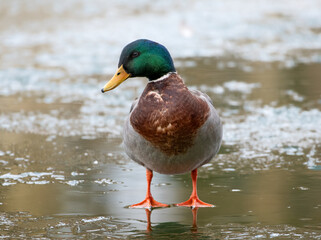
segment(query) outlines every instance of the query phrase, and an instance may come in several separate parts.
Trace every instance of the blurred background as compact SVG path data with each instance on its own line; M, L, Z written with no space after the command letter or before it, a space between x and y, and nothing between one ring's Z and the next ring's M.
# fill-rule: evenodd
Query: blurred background
M103 237L126 238L160 237L258 239L263 238L320 239L321 227L321 0L298 1L238 0L212 1L157 1L137 0L133 1L73 0L68 1L16 0L0 0L0 238L99 238ZM205 92L212 98L224 124L223 142L219 155L199 170L199 193L202 200L217 205L212 209L198 211L198 228L192 230L192 214L190 209L174 208L155 210L152 214L152 232L146 232L147 221L144 210L126 209L128 205L141 201L145 195L145 170L126 157L121 148L122 125L133 100L140 95L146 84L146 79L137 78L128 80L116 89L103 95L100 90L116 70L121 49L130 42L140 38L154 40L166 46L172 55L177 70L188 86ZM191 190L191 182L188 174L171 176L155 174L152 190L157 200L167 203L176 203L187 199Z

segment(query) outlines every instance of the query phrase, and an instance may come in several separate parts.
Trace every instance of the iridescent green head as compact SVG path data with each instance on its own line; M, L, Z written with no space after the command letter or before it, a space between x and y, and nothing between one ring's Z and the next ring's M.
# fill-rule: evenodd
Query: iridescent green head
M167 49L162 45L158 43L145 39L139 39L129 44L123 49L120 57L118 66L119 68L114 76L105 86L102 90L102 93L106 91L111 90L130 77L146 77L150 80L154 80L159 78L170 72L176 72L173 61Z
M175 70L171 56L167 49L162 45L158 43L148 40L144 39L140 39L133 42L127 45L123 50L121 54L118 66L119 68L122 64L127 73L131 74L132 77L146 77L150 80L154 80L161 77L169 72L174 72Z

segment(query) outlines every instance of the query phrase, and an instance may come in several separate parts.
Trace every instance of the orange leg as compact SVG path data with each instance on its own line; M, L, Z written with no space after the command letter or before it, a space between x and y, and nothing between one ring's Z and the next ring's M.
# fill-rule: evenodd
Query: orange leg
M178 204L175 205L177 206L183 206L195 208L196 207L214 207L214 205L206 203L202 201L198 198L197 191L197 169L194 169L191 173L193 188L193 190L191 195L189 199L189 200L186 201Z
M169 207L169 205L160 203L154 200L151 194L150 187L153 175L153 171L146 169L147 187L147 193L145 199L141 202L130 206L130 208L148 208L148 209L160 207Z

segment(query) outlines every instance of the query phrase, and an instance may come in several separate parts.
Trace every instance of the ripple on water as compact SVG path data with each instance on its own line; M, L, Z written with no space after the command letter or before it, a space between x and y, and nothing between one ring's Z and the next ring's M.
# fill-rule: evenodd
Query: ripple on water
M41 217L33 216L25 212L17 213L0 213L0 225L2 229L1 237L20 238L22 234L24 237L53 238L105 238L122 239L127 236L133 239L149 238L150 237L164 239L162 238L175 237L178 239L186 238L188 239L192 236L202 239L226 239L276 239L280 238L289 239L319 239L320 233L318 230L312 231L308 228L303 228L286 225L239 224L235 223L225 224L210 223L193 228L188 225L184 225L177 222L170 222L166 223L160 222L153 223L148 229L146 221L129 221L126 223L116 218L108 216L73 216L65 217L61 216L49 217ZM29 231L25 231L26 227Z

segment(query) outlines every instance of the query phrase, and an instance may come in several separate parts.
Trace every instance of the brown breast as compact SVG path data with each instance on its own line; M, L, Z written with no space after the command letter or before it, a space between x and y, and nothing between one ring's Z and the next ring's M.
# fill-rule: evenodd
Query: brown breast
M176 155L184 153L193 145L194 139L198 129L202 126L208 117L209 113L209 108L206 102L190 93L180 77L175 72L166 79L154 82L149 82L141 96L137 106L133 111L130 118L130 122L135 130L153 145L169 156Z

